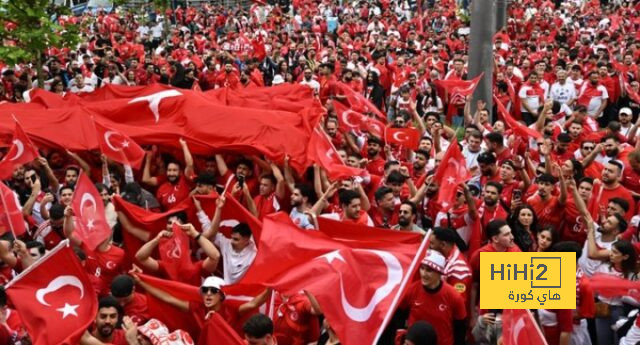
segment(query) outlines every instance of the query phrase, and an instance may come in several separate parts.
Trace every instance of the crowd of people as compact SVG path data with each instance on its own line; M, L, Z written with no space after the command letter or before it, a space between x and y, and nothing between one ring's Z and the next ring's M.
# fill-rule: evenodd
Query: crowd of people
M257 313L238 325L240 317L263 304L274 291L268 289L238 307L227 307L223 287L241 281L259 251L248 224L236 224L229 234L221 234L221 211L232 197L258 219L283 210L301 229L318 229L318 217L330 217L341 222L429 235L429 249L419 268L420 279L407 289L380 344L501 344L501 310L479 310L479 252L575 252L577 261L576 310L535 310L536 319L548 344L637 344L640 340L640 319L634 321L640 302L627 296L604 298L590 288L588 279L597 273L638 281L640 173L639 116L640 2L517 0L508 4L507 24L494 35L494 75L492 100L478 100L446 90L440 82L469 80L469 11L466 2L296 0L254 4L249 8L228 8L203 2L199 7L178 7L163 12L124 10L57 18L62 23L75 23L83 29L78 47L46 50L44 85L38 85L35 67L29 63L2 65L1 102L29 102L32 89L39 87L58 95L88 93L110 84L136 86L159 83L190 90L262 88L286 83L308 85L326 109L321 125L347 166L367 170L365 175L332 182L320 167L309 168L305 175L296 174L286 160L281 165L259 156L192 155L186 142L180 141L181 153L149 149L140 172L104 158L96 164L82 153L41 146L41 158L16 169L6 183L15 193L30 231L18 240L7 233L0 242L0 277L6 283L66 238L79 248L85 248L74 234L71 201L80 173L89 175L101 194L113 236L92 252L77 251L92 279L100 302L94 325L82 337L81 344L191 344L196 335L172 329L150 316L145 305L150 295L205 322L212 312L220 314L252 344L337 344L341 343L312 294L281 296L272 319ZM172 275L155 250L162 238L173 236L177 228L190 238L196 270L182 274L182 281L200 288L203 302L198 304L171 296L140 279L140 272L166 278ZM367 99L385 115L389 128L413 128L421 134L417 147L401 147L365 130L345 129L341 115L348 104L344 84ZM169 213L166 229L156 235L135 225L112 203L115 196L155 212L167 212L184 200L198 195L219 195L212 219L194 198L198 222L190 221L183 212ZM458 185L451 203L438 199L441 182L433 178L450 145L459 145L472 179ZM29 336L7 298L1 298L2 344L28 343ZM134 253L126 253L123 232L145 243ZM508 121L497 106L502 105L519 124ZM134 256L140 267L127 265L126 254Z

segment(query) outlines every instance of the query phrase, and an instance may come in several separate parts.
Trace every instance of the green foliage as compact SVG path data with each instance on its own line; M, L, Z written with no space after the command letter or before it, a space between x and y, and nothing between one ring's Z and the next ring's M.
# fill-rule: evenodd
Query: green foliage
M70 9L65 6L56 6L53 0L12 0L0 1L0 37L6 40L13 41L15 45L11 46L4 44L0 47L0 60L10 64L33 62L37 65L41 65L44 51L51 47L61 48L66 47L75 47L79 40L79 28L75 25L67 24L63 27L55 19L62 15L71 15Z

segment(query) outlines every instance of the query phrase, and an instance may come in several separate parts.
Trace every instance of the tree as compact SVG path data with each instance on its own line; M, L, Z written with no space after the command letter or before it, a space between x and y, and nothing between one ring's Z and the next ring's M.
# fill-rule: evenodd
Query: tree
M66 23L63 27L57 19L65 15L71 15L70 7L57 5L54 0L0 0L0 36L3 40L0 50L0 60L10 65L31 62L35 65L39 88L44 85L43 65L45 61L45 51L50 47L61 48L70 47L74 48L79 41L79 29L77 25Z

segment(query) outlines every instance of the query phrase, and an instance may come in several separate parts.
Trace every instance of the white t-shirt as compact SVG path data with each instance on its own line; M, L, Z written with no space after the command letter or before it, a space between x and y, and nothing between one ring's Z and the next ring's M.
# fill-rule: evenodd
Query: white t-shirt
M217 233L215 239L214 244L219 247L223 261L224 279L226 284L233 284L242 278L254 260L257 253L257 249L252 237L250 244L241 251L237 252L231 247L231 240L220 233Z
M556 82L551 86L550 95L551 99L558 102L562 104L566 104L571 100L576 98L576 93L575 86L567 81L563 84L558 83L560 82Z
M585 275L589 277L601 269L600 266L609 265L608 261L595 260L588 258L588 241L585 241L583 248L582 254L578 261L579 267L584 271ZM600 226L596 225L595 238L596 244L599 249L603 249L610 250L612 245L615 241L609 242L602 242L602 236L600 232L598 232L599 227Z

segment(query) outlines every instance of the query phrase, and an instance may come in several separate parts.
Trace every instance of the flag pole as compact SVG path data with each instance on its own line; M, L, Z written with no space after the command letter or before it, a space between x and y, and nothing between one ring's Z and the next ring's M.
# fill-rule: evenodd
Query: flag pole
M7 221L9 225L10 230L15 240L17 237L14 230L14 226L7 208L7 202L6 202L4 193L1 189L0 192L0 201L2 204ZM4 183L2 182L0 182L0 183Z
M15 277L10 282L5 285L5 289L9 288L23 277L40 265L45 262L48 258L52 256L62 249L70 245L69 238L62 241L55 247L50 251L46 253L39 259L30 266L28 267Z
M371 345L377 345L378 340L381 336L394 313L396 308L403 293L409 281L412 277L416 267L421 260L426 247L428 244L430 236L432 232L430 229L425 236L405 276L402 281L397 293L395 295L391 305L388 310L378 331Z

